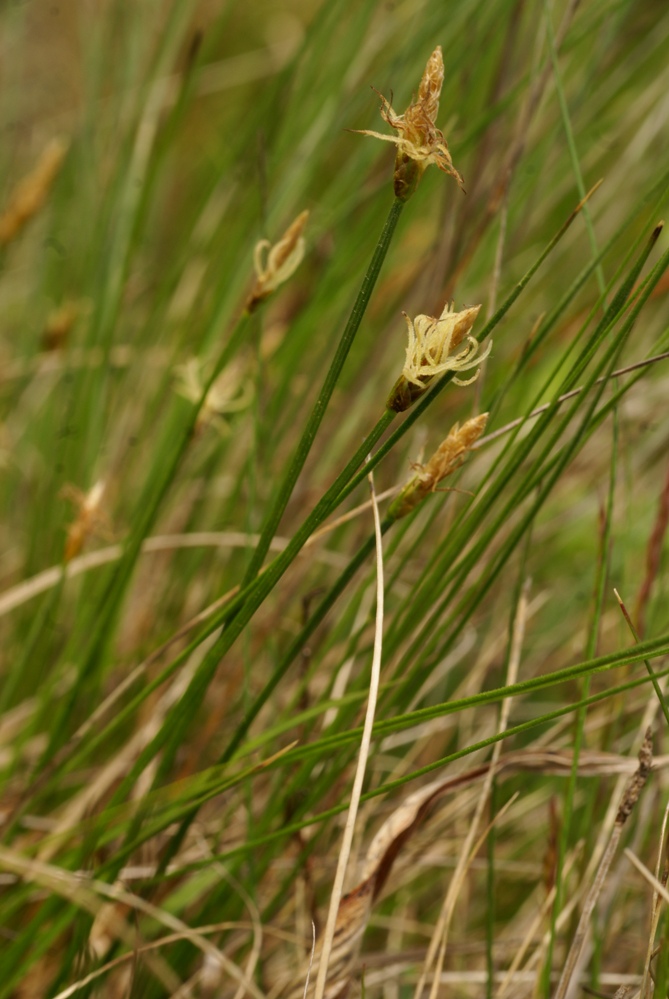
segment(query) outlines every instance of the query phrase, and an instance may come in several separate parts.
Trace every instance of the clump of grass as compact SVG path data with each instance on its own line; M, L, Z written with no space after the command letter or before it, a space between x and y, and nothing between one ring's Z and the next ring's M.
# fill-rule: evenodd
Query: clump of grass
M0 196L2 383L2 665L0 757L4 781L0 854L0 996L256 996L368 994L561 995L585 985L599 995L666 993L664 884L645 869L657 852L667 766L662 751L669 639L664 618L666 275L665 75L669 20L610 2L560 8L500 4L398 5L334 3L290 8L177 4L132 7L69 5L45 55L26 4L0 13L8 38L37 70L23 89L20 64L4 66L4 125L19 122L22 139L3 162ZM642 733L653 725L657 751L650 785L624 824L615 812ZM652 905L617 849L622 839L655 892ZM371 85L384 91L380 114L395 134L375 133ZM630 593L631 640L612 593Z

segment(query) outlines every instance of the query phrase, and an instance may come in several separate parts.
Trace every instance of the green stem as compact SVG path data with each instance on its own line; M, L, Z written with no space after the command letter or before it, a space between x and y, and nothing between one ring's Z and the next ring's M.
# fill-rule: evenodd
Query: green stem
M293 642L256 699L248 710L218 762L222 764L230 760L238 748L254 720L288 670L294 660L350 581L375 548L375 536L371 535L354 556L316 608L307 623ZM394 521L387 517L380 527L383 535Z
M545 0L544 4L548 46L553 69L556 91L572 166L576 180L579 196L584 199L586 191L570 118L568 106L559 66L557 46L552 22L550 0ZM593 260L597 260L599 254L596 237L588 206L583 207L583 215L593 255ZM606 284L601 263L596 264L596 274L600 296L604 301L606 292Z
M70 716L80 692L80 685L96 666L110 635L144 540L151 531L168 491L172 484L193 437L199 417L213 383L239 347L245 334L249 316L245 313L241 317L217 360L197 402L175 430L176 442L166 463L162 460L149 479L149 486L139 505L139 515L127 542L122 556L105 590L94 618L93 636L82 660L78 681L65 699L52 730L51 740L42 763L50 759L60 740L60 735Z
M434 401L451 379L446 375L407 415L401 425L372 456L365 468L361 468L366 458L394 420L395 414L391 411L386 411L353 457L313 510L286 548L270 565L262 576L257 577L230 602L221 613L213 616L206 627L183 652L149 687L158 686L167 679L194 648L217 628L228 624L240 611L242 605L248 604L249 613L231 636L226 628L226 636L234 641L241 628L251 616L300 550L309 536L350 493L371 469L377 465ZM502 319L577 216L582 206L578 205L566 220L478 335L479 342L483 340ZM122 787L128 786L137 768L143 768L164 745L167 736L158 737L146 748ZM120 716L125 718L137 706L134 701ZM229 645L220 651L217 642L216 654L219 658Z
M662 711L668 726L669 726L669 709L665 697L659 684L658 677L648 659L644 659L643 661L650 677ZM636 643L639 644L641 640L639 635L625 606L619 595L617 595L622 613Z
M577 701L509 728L465 747L394 780L383 783L365 793L361 800L365 802L400 789L410 782L439 770L469 755L480 752L501 741L508 740L539 727L543 727L569 714L640 687L650 681L646 675L589 696L586 701ZM234 856L244 855L247 851L259 848L312 826L316 826L348 809L348 800L344 800L332 808L282 827L256 839L204 860L194 862L174 870L167 876L177 878L201 869L215 861L225 862ZM294 750L276 762L275 766L291 766L297 757ZM129 845L123 854L124 860L148 838L142 834L141 838ZM354 742L360 738L360 730L356 729L347 734L346 742ZM656 674L661 679L669 674L669 669L665 669ZM505 695L505 689L496 692L501 700ZM169 822L174 822L175 816L170 813ZM220 792L216 790L211 793L211 797ZM390 728L386 724L381 731Z
M392 204L378 242L326 377L291 463L266 515L259 540L248 567L242 583L243 588L256 577L263 563L301 471L307 458L352 344L365 312L392 239L398 221L404 205L397 197Z
M542 983L545 996L550 996L551 972L557 933L557 923L564 899L565 888L563 879L573 817L581 748L583 744L587 709L584 705L575 715L574 735L572 764L565 799L562 825L558 845L555 875L555 895L551 912L550 935L546 958L543 966ZM617 466L618 426L616 410L613 415L613 428L611 462L605 522L600 544L600 552L595 581L592 617L586 653L588 658L594 658L599 637L609 565ZM590 677L586 675L581 682L581 702L586 702L590 692Z

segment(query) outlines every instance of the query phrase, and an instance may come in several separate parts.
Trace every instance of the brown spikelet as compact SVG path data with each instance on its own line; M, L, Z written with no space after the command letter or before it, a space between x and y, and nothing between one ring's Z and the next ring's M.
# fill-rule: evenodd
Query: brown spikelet
M650 726L646 731L644 740L638 755L639 766L629 783L623 795L615 820L617 825L622 826L629 817L649 776L652 765L652 731Z
M441 481L460 467L469 451L484 431L489 415L485 413L466 421L461 427L456 423L440 446L425 465L419 466L417 473L402 490L388 509L388 516L394 519L399 519L407 515L421 503L429 493L434 492Z
M25 226L44 204L66 154L67 147L61 139L54 139L47 145L33 170L19 183L10 196L6 207L0 218L0 246L5 246L16 238Z
M42 334L41 341L42 348L46 351L54 351L63 347L78 316L81 307L77 302L66 301L59 306L48 315Z
M424 71L419 88L417 104L421 106L425 114L432 123L436 122L439 106L439 101L444 79L444 66L441 46L437 46L429 58Z
M293 221L276 245L271 245L268 240L261 240L255 247L254 262L257 278L246 303L247 312L252 312L280 285L292 275L299 265L304 255L305 245L303 235L309 212L305 210ZM264 252L268 250L266 262L263 262Z
M111 532L108 521L102 507L105 485L104 481L97 481L88 493L84 493L72 485L66 485L61 491L61 496L73 502L77 509L76 517L69 526L67 532L63 557L64 562L68 563L79 554L89 537L96 534L110 538Z
M439 103L444 77L444 67L441 46L437 46L428 60L420 83L417 100L413 101L402 115L398 115L385 97L381 95L381 116L399 135L391 136L368 130L356 130L360 133L394 143L397 147L394 177L394 189L396 197L405 202L413 194L423 172L430 163L434 163L439 169L455 178L464 191L463 180L453 164L444 135L436 125Z

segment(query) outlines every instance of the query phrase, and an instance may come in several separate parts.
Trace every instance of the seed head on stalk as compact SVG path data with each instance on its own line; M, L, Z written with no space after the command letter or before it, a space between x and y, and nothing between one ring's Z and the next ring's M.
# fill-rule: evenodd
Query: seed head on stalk
M463 463L467 454L484 431L489 414L485 413L468 420L461 427L456 423L452 428L447 437L425 465L415 464L416 474L403 488L388 508L388 516L395 520L405 517L424 500L426 496L435 491L438 485L443 479L457 470Z
M254 262L256 273L256 281L246 303L247 312L252 312L279 286L291 277L303 259L305 248L305 242L302 234L309 215L309 211L303 211L292 223L278 242L273 245L266 239L259 241L255 247Z
M405 363L400 377L395 384L386 405L395 412L402 412L409 408L429 387L434 378L448 371L464 371L478 366L489 355L491 344L479 355L479 342L470 333L481 306L470 307L456 313L448 303L439 318L419 314L413 320L403 312L407 324L408 340ZM478 371L470 378L464 381L454 377L455 384L466 385L477 379ZM462 343L464 349L454 353Z
M18 237L29 221L39 212L46 200L57 176L67 152L67 145L62 139L53 139L44 149L35 167L15 188L10 197L4 210L0 215L0 247L3 247Z
M453 164L444 135L436 125L440 96L444 78L444 67L441 46L437 46L428 60L419 88L417 99L412 101L404 114L398 115L384 96L379 94L382 103L380 112L382 117L399 135L391 136L368 130L356 130L360 133L393 143L397 146L394 177L394 190L397 198L405 202L413 194L424 171L430 163L434 163L439 169L455 178L464 192L463 180Z

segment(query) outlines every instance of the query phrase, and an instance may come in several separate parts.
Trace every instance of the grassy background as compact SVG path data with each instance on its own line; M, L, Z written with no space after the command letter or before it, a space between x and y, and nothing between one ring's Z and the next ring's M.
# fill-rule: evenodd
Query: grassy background
M477 384L446 386L393 423L374 473L377 493L405 482L412 463L433 452L455 421L490 410L490 434L578 385L584 392L480 448L453 485L385 534L385 609L382 687L355 846L359 859L377 828L427 777L449 778L488 759L500 712L510 666L521 684L511 702L504 753L523 752L488 788L473 780L442 799L403 849L373 913L352 974L354 987L393 998L412 994L477 807L478 833L517 794L462 874L444 960L443 995L497 995L525 937L526 948L510 988L514 995L552 995L595 862L610 834L625 758L635 759L646 724L653 724L658 767L625 830L625 842L653 869L663 840L665 722L658 698L648 676L611 589L617 586L637 625L653 670L667 666L667 360L611 380L611 372L668 350L664 233L645 260L647 240L668 208L669 14L664 3L381 2L39 2L2 4L0 211L55 136L67 143L67 155L42 207L0 251L1 746L3 836L0 859L0 996L56 996L110 960L120 963L74 993L124 996L279 994L304 982L313 920L322 933L365 705L374 635L375 580L370 506L323 535L296 557L256 609L242 599L250 620L229 649L220 609L185 631L184 626L243 580L261 526L298 445L392 201L392 149L346 129L385 130L371 84L405 109L434 45L442 45L446 72L439 119L468 193L430 167L400 220L374 293L280 525L270 560L297 531L378 421L404 360L406 313L438 315L446 301L483 305L475 332L492 331L493 349ZM581 980L606 996L644 974L652 892L621 853L614 861L592 927ZM306 256L296 275L240 326L257 240L275 241L303 208L310 209ZM227 349L215 412L198 421L183 388L183 365L205 377ZM604 182L512 303L509 299L589 188ZM369 500L363 482L332 497L331 520ZM331 608L328 593L364 545L359 566ZM100 512L81 515L81 496L104 483ZM64 567L66 540L74 522L85 547ZM666 950L653 963L657 994L667 993ZM207 953L185 931L216 924ZM247 732L241 720L277 681ZM104 884L133 892L108 905ZM170 933L179 939L146 952L137 949ZM322 599L328 612L313 630L309 623ZM525 637L512 656L513 621Z

